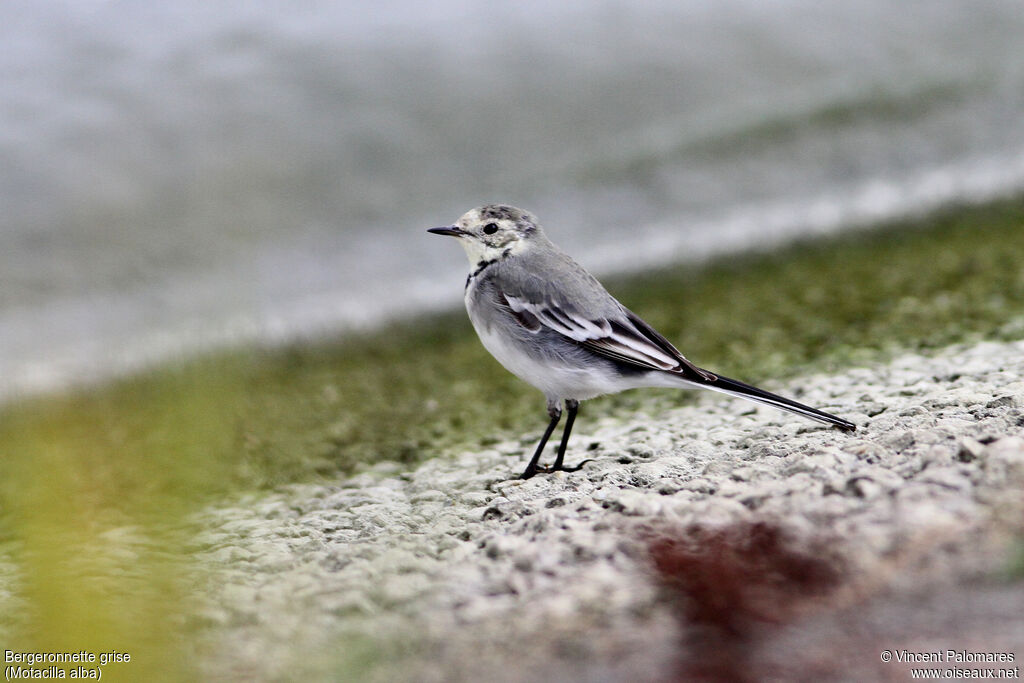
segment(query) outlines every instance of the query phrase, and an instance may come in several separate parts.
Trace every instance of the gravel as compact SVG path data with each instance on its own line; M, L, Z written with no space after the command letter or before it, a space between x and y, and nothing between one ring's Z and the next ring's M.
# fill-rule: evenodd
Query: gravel
M828 600L774 630L761 629L749 649L770 661L785 646L813 655L822 681L878 677L878 639L913 645L923 623L934 624L939 645L954 648L971 635L1010 650L1024 641L1022 592L1006 576L1013 552L1020 552L1024 503L1024 341L949 347L930 355L904 355L886 364L808 377L770 388L854 421L860 429L849 435L788 414L707 393L685 407L634 413L600 417L600 403L584 404L566 460L594 459L580 471L516 480L542 427L542 401L538 394L538 433L474 452L441 453L410 470L387 462L330 486L300 486L203 512L196 554L207 573L197 591L206 601L193 617L206 636L200 653L208 676L232 680L333 679L442 681L659 680L671 678L694 649L684 609L651 564L652 538L684 538L693 530L753 523L773 524L797 545L826 542L842 563L843 585ZM840 668L821 667L826 646L845 632L836 619L860 620L859 653ZM955 626L957 612L992 604L968 620L967 633ZM795 655L786 666L804 666ZM979 591L989 602L970 599Z

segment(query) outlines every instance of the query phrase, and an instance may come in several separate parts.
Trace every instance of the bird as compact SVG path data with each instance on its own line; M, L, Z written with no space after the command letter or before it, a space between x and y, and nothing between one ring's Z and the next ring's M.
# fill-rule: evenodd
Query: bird
M471 322L484 347L510 372L541 391L546 398L549 423L520 479L529 479L539 473L579 471L588 460L574 467L565 467L564 456L581 400L641 387L668 387L708 389L779 408L846 431L857 429L853 422L702 368L689 361L670 341L612 296L595 277L549 240L533 213L505 204L491 204L469 210L451 225L427 229L429 233L457 238L467 254L471 268L464 285L464 302ZM562 403L568 415L555 459L551 466L539 465L544 448L562 417Z

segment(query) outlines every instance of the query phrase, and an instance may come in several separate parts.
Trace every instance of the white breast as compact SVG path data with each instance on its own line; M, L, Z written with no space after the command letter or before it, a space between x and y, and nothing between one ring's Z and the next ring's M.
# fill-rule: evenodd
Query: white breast
M563 360L549 353L543 361L538 353L531 353L531 347L509 334L502 334L498 324L487 325L484 316L474 315L473 307L469 305L477 283L471 281L466 291L466 303L470 319L484 347L509 371L524 381L539 389L550 399L573 399L582 400L641 386L650 386L650 381L641 376L623 377L600 361L590 365L584 365L580 359L581 354L574 349L572 355Z

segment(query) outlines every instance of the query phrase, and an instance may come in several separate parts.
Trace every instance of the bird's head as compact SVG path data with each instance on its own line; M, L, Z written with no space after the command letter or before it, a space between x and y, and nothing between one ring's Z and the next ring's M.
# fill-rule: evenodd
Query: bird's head
M542 234L534 216L527 211L506 205L488 205L470 210L450 226L428 229L431 233L458 237L466 252L471 264L496 260L521 253L530 247L532 242Z

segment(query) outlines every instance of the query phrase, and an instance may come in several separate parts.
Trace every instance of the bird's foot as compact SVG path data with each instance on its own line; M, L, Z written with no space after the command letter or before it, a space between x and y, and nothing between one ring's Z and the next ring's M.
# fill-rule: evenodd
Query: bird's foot
M539 465L531 469L529 468L520 475L519 479L528 479L539 473L550 474L558 471L571 472L575 472L581 470L585 464L594 460L592 459L585 459L577 465L573 467L559 466L560 467L548 466L543 466Z

